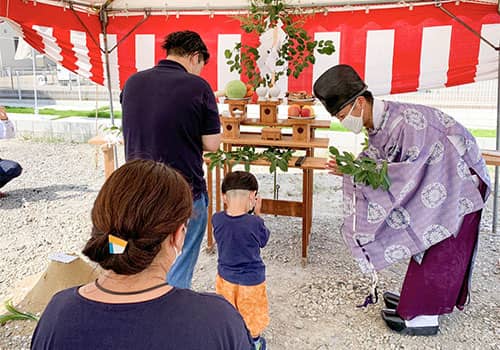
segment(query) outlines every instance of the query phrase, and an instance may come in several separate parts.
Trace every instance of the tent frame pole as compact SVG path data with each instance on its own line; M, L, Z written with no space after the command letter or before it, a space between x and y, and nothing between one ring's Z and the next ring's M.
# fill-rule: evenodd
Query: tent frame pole
M108 16L106 11L100 11L99 16L101 24L101 28L103 36L103 44L104 48L103 49L105 61L106 75L107 83L107 87L109 95L110 111L111 124L114 126L115 125L114 120L114 113L112 93L111 75L110 70L109 55L110 51L108 48L107 30L108 20Z
M99 17L101 24L101 28L103 36L103 41L105 61L105 66L107 82L107 87L109 96L110 116L112 126L115 126L113 101L112 90L111 75L110 71L109 54L107 35L108 15L105 9L99 12ZM112 145L113 149L114 157L114 166L116 170L118 167L118 160L117 149L116 145Z
M499 206L498 208L499 186L500 177L499 175L500 171L499 166L495 166L495 171L494 190L493 209L492 230L494 233L498 233L498 216ZM496 50L498 51L498 61L497 84L497 118L496 141L496 150L500 152L500 50ZM499 45L500 48L500 42Z

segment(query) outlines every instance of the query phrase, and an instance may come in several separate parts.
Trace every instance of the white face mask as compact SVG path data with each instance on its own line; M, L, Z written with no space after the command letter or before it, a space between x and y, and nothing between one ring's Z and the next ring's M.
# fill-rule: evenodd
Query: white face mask
M351 114L357 102L358 101L356 101L351 108L351 109L344 119L340 122L342 126L356 134L360 133L363 127L363 120L362 116L363 116L364 109L362 108L360 116L354 116Z

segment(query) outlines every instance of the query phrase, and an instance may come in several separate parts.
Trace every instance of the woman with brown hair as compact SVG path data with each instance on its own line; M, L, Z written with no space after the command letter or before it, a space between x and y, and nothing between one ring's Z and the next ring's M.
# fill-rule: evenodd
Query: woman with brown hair
M176 258L182 250L187 222L192 212L191 192L185 180L177 172L161 163L148 160L135 160L125 164L114 172L103 186L97 197L92 210L92 235L82 252L103 268L105 272L94 282L86 285L65 290L55 295L45 310L34 333L31 349L184 349L224 350L252 349L253 345L242 318L228 302L214 294L203 294L170 286L165 281L165 277Z

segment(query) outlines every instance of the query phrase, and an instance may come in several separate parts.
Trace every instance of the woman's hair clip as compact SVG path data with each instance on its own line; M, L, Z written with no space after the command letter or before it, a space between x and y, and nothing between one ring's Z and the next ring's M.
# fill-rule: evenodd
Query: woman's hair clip
M109 249L109 253L112 254L121 254L124 252L128 242L122 239L111 234L108 234Z

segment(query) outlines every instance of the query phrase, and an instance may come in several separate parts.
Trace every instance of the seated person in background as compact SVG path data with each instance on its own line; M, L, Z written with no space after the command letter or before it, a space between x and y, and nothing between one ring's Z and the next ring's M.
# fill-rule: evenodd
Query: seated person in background
M226 300L214 294L203 294L170 286L165 281L166 274L182 250L187 223L192 211L192 197L188 184L180 174L163 164L149 160L134 160L117 169L107 180L96 198L92 212L92 233L82 253L105 269L103 274L93 283L64 290L54 296L43 313L32 338L31 349L110 349L252 350L252 342L242 318Z
M227 206L227 210L215 214L212 219L214 234L218 249L218 273L216 277L216 292L222 295L237 308L243 317L254 341L255 350L266 350L266 340L260 335L269 323L268 302L266 291L265 274L265 266L260 255L260 249L267 244L270 232L266 227L262 218L258 216L261 208L261 198L257 196L258 182L254 175L248 172L236 171L226 175L221 186L224 202ZM255 215L250 214L254 209Z
M0 189L4 186L14 178L19 176L22 172L22 168L19 163L11 160L1 159L0 157ZM6 139L15 137L15 131L13 123L8 119L7 114L4 107L0 105L0 139ZM7 194L0 191L0 198L7 196Z

